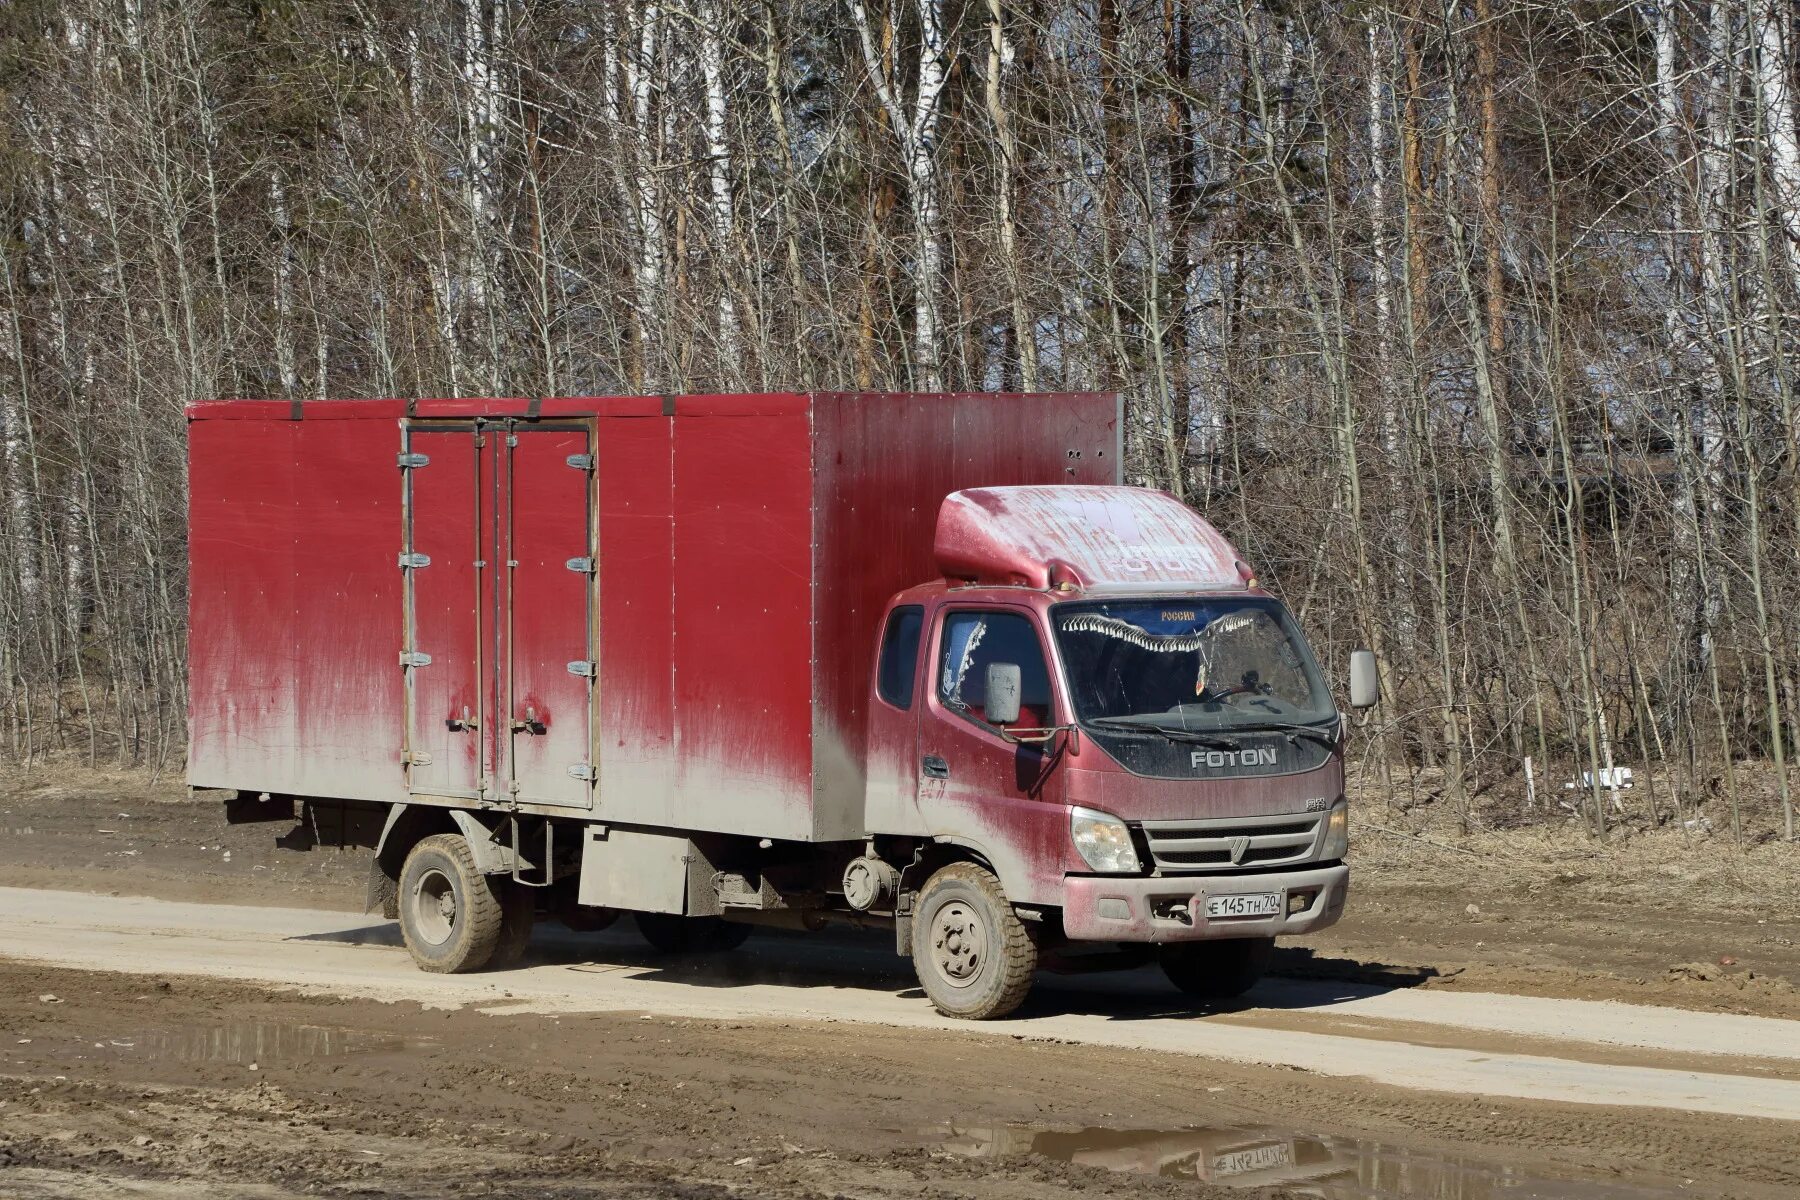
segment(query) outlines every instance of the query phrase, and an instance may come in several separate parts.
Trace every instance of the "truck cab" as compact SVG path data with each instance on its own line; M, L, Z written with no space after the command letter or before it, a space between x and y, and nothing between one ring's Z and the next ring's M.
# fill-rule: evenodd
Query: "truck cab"
M1067 951L1105 943L1144 947L1184 991L1214 998L1240 994L1260 975L1276 936L1308 933L1340 918L1348 889L1348 817L1343 782L1344 719L1295 620L1211 526L1167 494L1115 486L978 489L950 496L939 515L937 551L944 578L896 594L885 613L870 695L869 825L947 851L951 846L994 878L1033 946ZM1000 1001L1010 922L959 893L937 901L926 886L911 914L911 948L923 982L939 1007L973 1016Z

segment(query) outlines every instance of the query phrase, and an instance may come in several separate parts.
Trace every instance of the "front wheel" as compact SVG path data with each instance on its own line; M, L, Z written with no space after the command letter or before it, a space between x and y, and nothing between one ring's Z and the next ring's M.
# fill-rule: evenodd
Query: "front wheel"
M1159 962L1165 974L1176 987L1191 997L1212 1000L1234 999L1246 993L1264 974L1272 958L1275 942L1273 937L1264 937L1164 944L1159 951Z
M914 907L912 947L915 972L929 999L942 1015L979 1021L1007 1016L1017 1009L1030 990L1039 955L1034 930L1019 918L992 872L966 861L945 866L927 880Z

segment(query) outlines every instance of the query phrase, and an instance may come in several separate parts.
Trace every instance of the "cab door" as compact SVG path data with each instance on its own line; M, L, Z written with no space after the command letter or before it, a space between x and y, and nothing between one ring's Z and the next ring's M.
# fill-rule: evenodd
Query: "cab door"
M926 608L920 604L899 604L889 609L880 640L868 716L865 827L874 834L924 834L917 805L919 758L919 714L923 706L920 660L926 633Z
M985 708L987 667L994 663L1016 663L1022 672L1019 729L1047 727L1058 723L1048 655L1032 613L1020 608L945 605L939 612L932 654L924 681L925 704L920 716L918 805L920 813L933 837L965 837L989 850L991 855L1036 859L1041 831L1060 829L1066 842L1066 819L1059 816L1061 790L1054 787L1062 739L1038 746L1008 740L1000 727L988 721Z

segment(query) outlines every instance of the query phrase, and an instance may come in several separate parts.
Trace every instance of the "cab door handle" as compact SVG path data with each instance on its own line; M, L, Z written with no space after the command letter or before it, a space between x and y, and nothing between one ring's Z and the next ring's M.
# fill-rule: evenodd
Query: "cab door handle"
M925 775L932 778L949 778L949 763L942 757L937 755L925 755L922 760L922 768Z

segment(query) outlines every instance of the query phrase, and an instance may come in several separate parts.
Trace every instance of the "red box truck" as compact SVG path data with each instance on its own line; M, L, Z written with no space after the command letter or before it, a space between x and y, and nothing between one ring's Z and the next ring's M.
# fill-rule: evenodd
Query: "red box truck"
M427 971L466 971L515 961L539 912L587 929L629 911L650 943L668 951L732 947L757 923L813 928L833 920L890 926L934 1004L950 1016L998 1017L1018 1006L1043 953L1077 961L1089 947L1134 948L1195 995L1235 995L1255 981L1275 938L1337 921L1347 890L1342 718L1295 621L1208 523L1164 493L1120 486L1121 412L1115 396L781 394L498 400L211 402L190 407L190 784L225 791L231 820L300 816L296 837L372 847L370 905L399 920L411 955Z

